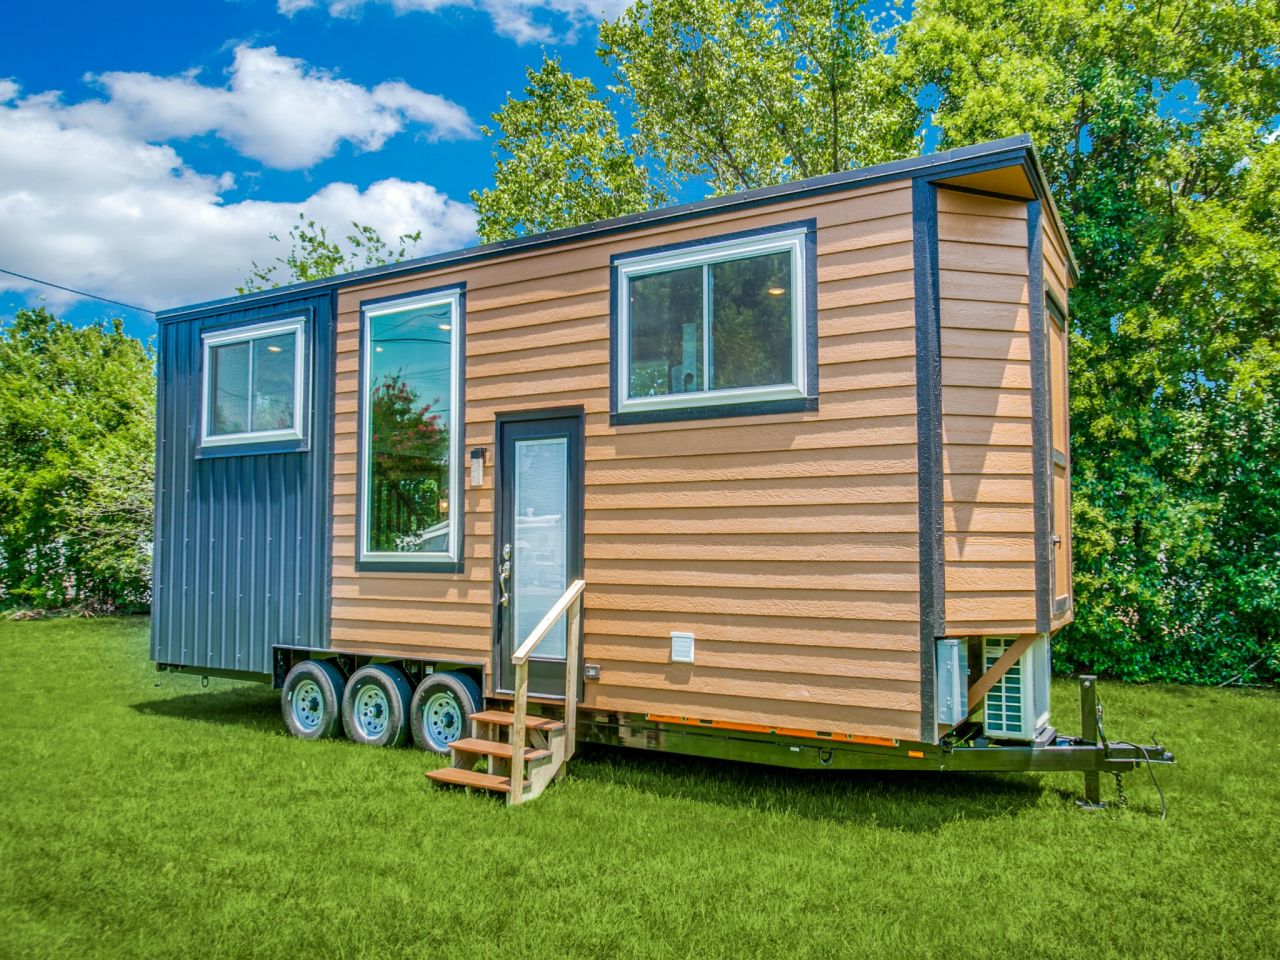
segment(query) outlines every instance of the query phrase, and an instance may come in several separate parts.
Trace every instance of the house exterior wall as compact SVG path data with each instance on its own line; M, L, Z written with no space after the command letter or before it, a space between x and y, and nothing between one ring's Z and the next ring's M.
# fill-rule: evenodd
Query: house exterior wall
M160 663L264 675L272 674L272 644L322 648L327 641L332 399L332 297L325 293L246 308L211 311L160 325L157 362L158 387L155 545L152 610L152 659ZM305 451L269 453L220 448L206 456L199 448L202 333L304 315L310 417Z
M1055 538L1052 545L1051 617L1054 630L1074 620L1073 593L1071 580L1072 562L1069 389L1068 365L1069 355L1069 326L1066 322L1071 277L1065 245L1047 221L1043 226L1044 278L1047 292L1056 302L1056 310L1046 309L1046 321L1048 362L1052 500L1052 525Z
M1029 202L940 188L938 194L944 486L945 632L953 636L1035 633L1069 623L1071 567L1066 350L1066 331L1053 321L1048 301L1030 285L1042 281L1045 292L1065 310L1071 280L1065 248L1047 216L1029 220ZM1041 323L1043 336L1032 336L1031 322ZM1042 265L1033 271L1032 257L1042 258ZM1045 510L1040 526L1036 521L1037 508ZM1040 233L1033 248L1031 233Z
M911 182L904 181L711 215L449 269L343 288L338 295L333 512L332 646L340 651L488 662L491 652L495 414L574 405L585 409L585 658L600 666L600 680L586 683L583 709L645 712L912 739L921 731L915 330ZM614 427L609 419L611 255L807 219L817 220L817 291L820 400L817 411ZM356 569L359 330L361 301L466 282L465 450L489 449L483 485L464 492L464 566L460 574L370 572ZM668 663L671 631L692 631L698 640L696 664Z
M1035 530L1033 508L1033 429L1027 203L939 188L939 285L941 322L944 537L946 602L945 629L950 636L1036 631Z
M911 740L932 740L934 637L1043 632L1071 619L1066 333L1052 323L1040 285L1064 312L1074 267L1050 202L1027 143L1017 141L847 174L456 253L237 300L170 311L160 317L156 575L152 654L157 662L270 677L273 645L324 648L355 655L480 665L492 677L495 425L498 414L576 407L585 419L585 657L601 674L585 684L584 708ZM817 410L647 423L610 416L611 257L798 222L816 222ZM452 489L464 512L461 571L360 570L356 562L361 303L455 285L465 286L464 466L479 447L487 450L481 483ZM308 315L310 425L306 451L199 451L200 332L300 314ZM696 664L670 663L671 632L696 635ZM1028 197L991 195L992 183Z

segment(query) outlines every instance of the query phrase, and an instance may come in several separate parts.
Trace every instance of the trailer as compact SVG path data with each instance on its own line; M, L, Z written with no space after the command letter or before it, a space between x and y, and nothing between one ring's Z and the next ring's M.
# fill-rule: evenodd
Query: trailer
M1073 620L1066 317L1077 267L1030 138L1016 137L166 311L159 315L157 501L151 657L160 669L265 681L280 689L284 721L293 735L392 746L408 741L451 758L431 779L530 800L561 774L579 741L816 769L1082 770L1087 802L1099 803L1098 775L1173 759L1162 747L1108 743L1099 731L1094 679L1082 679L1083 736L1067 739L1049 725L1050 636Z

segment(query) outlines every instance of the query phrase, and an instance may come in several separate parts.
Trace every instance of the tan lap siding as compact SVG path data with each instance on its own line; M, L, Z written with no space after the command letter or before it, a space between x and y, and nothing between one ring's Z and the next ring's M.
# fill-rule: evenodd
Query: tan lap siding
M1071 603L1072 542L1071 537L1068 360L1069 349L1067 329L1057 327L1046 312L1046 320L1052 448L1055 456L1051 467L1053 527L1056 538L1052 548L1052 594L1055 603L1052 624L1054 630L1072 621L1074 613ZM1068 308L1070 278L1065 249L1055 230L1046 222L1044 226L1045 284L1065 312ZM1058 612L1064 601L1067 608Z
M1061 240L1046 217L1043 221L1044 280L1048 289L1062 308L1066 309L1070 282L1067 255Z
M586 684L586 706L916 739L920 730L914 324L910 188L899 184L681 223L342 292L339 303L335 505L333 641L336 648L489 660L494 487L491 454L482 487L465 491L465 569L461 575L357 573L354 569L356 434L359 302L460 281L467 282L466 448L493 447L497 412L582 404L586 413L586 659L601 666L600 681ZM609 259L612 254L809 218L818 220L820 410L811 413L617 427L609 426ZM671 631L695 633L697 663L669 664Z
M939 198L939 262L942 374L944 541L947 633L958 635L1035 630L1035 608L1031 380L1028 293L1028 245L1026 204L940 189Z

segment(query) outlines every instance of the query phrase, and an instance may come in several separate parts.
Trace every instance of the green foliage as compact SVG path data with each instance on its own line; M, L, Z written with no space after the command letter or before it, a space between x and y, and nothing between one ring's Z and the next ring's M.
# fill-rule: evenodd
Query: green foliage
M888 36L863 16L863 4L847 0L639 0L614 22L601 25L599 55L613 70L617 84L613 89L630 109L639 147L655 158L672 182L694 177L705 180L711 193L718 194L823 174L897 158L917 151L916 110L912 97L889 70Z
M339 274L401 261L407 257L410 245L421 241L421 231L400 235L397 248L388 245L373 227L352 222L353 232L346 236L346 246L329 239L326 228L299 212L297 223L289 230L290 253L264 266L253 261L251 272L242 285L236 288L237 294L246 294L290 284L325 278ZM272 240L281 243L281 238L275 233L269 235Z
M125 334L119 321L77 328L39 309L18 311L12 322L0 328L0 604L53 608L75 603L97 608L127 608L147 603L150 586L151 515L154 436L154 358L149 348Z
M373 388L370 413L372 469L371 488L371 541L374 550L406 549L405 538L412 538L445 519L441 509L442 495L447 496L449 433L440 413L431 412L439 399L424 403L406 380L398 374L388 374Z
M523 98L510 97L485 133L496 136L494 187L471 194L480 215L479 234L487 242L661 207L688 177L704 179L712 193L723 193L846 169L914 153L918 146L915 102L889 69L888 32L877 29L850 0L664 0L658 4L640 0L614 22L601 25L599 55L615 74L614 103L597 100L594 84L564 72L557 60L545 59L540 71L531 71ZM627 139L618 132L625 124L636 132Z
M1280 483L1276 414L1280 401L1280 148L1274 133L1280 98L1275 40L1280 34L1280 15L1274 3L1195 2L1179 5L1038 4L1027 0L922 0L900 38L897 69L906 84L929 92L944 148L1023 131L1035 137L1083 270L1072 300L1071 366L1077 623L1061 638L1060 664L1102 670L1129 678L1207 681L1274 676L1280 671Z
M647 170L632 158L632 147L620 135L616 119L589 79L576 78L562 69L558 60L544 57L540 70L528 69L524 98L510 97L493 118L498 129L481 128L487 136L496 136L494 187L470 194L479 215L478 233L487 242L614 217L664 204L667 196L650 183Z
M379 475L391 479L401 479L422 474L424 462L441 466L448 458L448 429L441 422L441 414L431 412L437 401L424 403L404 378L395 373L385 376L373 389L370 414L372 439L371 450Z

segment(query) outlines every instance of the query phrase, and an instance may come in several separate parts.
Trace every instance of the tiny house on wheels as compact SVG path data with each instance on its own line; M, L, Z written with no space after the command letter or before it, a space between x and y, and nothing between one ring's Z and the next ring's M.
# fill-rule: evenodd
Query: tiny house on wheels
M1065 738L1048 725L1050 635L1072 619L1066 317L1076 265L1030 140L1015 138L472 248L160 314L156 541L152 657L160 669L260 680L281 688L285 724L300 738L345 735L372 746L413 742L453 758L433 779L531 798L560 773L579 740L811 769L1084 770L1089 799L1097 800L1097 777L1167 753L1108 743L1098 733L1091 677L1083 681L1084 737Z

